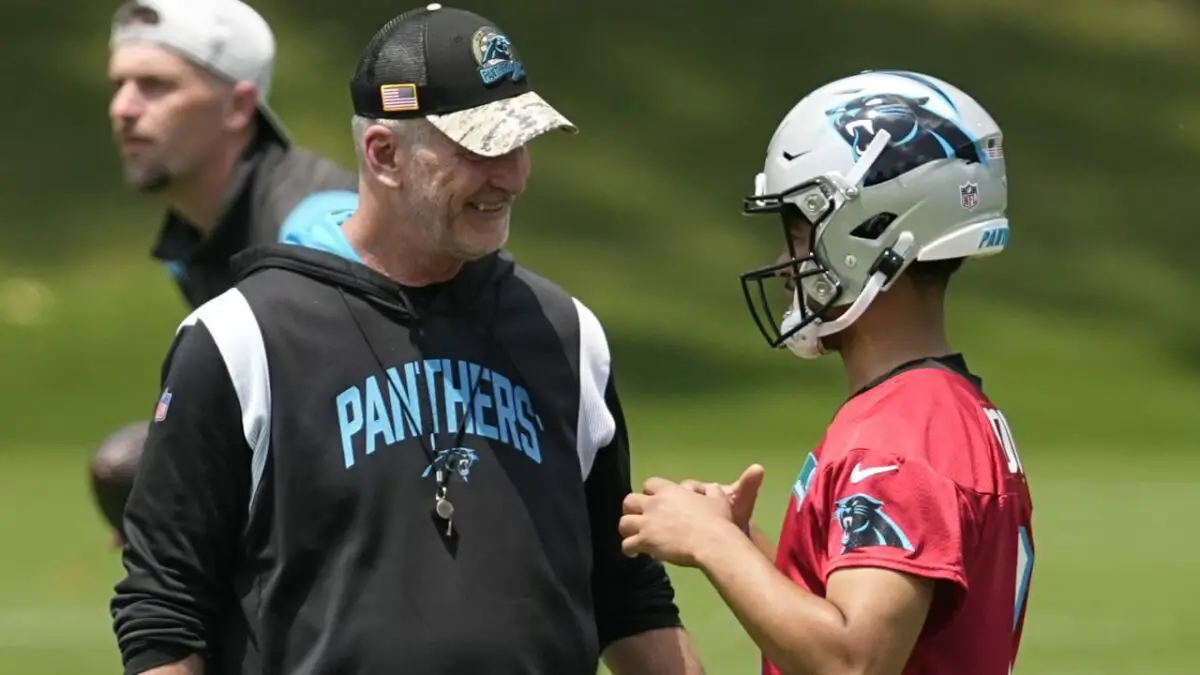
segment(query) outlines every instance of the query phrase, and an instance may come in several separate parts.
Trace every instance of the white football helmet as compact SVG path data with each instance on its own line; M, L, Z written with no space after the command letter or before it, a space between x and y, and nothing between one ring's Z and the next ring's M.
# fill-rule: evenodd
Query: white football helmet
M1002 251L1009 243L1006 174L1001 132L996 122L978 103L958 88L931 76L905 71L869 71L826 84L803 98L782 120L769 143L764 169L755 178L754 195L745 199L744 213L780 213L795 207L813 226L809 251L796 251L785 223L790 259L741 274L743 290L753 318L772 347L785 345L802 358L814 358L826 352L820 338L841 331L858 319L880 292L886 291L911 262L988 256ZM794 284L791 305L778 323L768 301L764 281L777 278L788 268ZM834 308L846 308L838 317L827 318ZM757 301L750 289L754 282L758 287Z

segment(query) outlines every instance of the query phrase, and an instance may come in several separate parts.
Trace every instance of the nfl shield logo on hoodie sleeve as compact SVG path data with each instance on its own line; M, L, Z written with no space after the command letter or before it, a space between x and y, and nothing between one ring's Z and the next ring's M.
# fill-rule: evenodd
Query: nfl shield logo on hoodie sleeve
M172 397L172 394L168 388L162 394L156 406L154 418L156 422L161 422L166 418Z

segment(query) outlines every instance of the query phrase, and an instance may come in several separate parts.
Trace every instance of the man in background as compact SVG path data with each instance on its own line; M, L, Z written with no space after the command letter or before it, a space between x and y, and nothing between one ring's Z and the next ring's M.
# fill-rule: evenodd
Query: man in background
M168 205L152 256L164 263L192 308L226 290L233 283L228 261L231 255L253 244L277 241L285 220L307 198L337 199L352 196L357 184L354 176L329 160L294 146L267 102L274 67L275 41L269 25L252 7L238 0L135 0L122 5L113 21L109 73L114 89L109 112L128 185L143 193L159 195Z
M164 264L190 306L195 308L231 287L233 280L228 258L251 245L278 241L289 217L300 220L308 209L330 210L354 202L357 178L328 159L294 146L268 103L275 56L275 40L270 26L252 7L238 0L133 0L120 6L113 19L108 70L113 89L109 113L127 184L142 194L158 196L167 207L152 255ZM147 421L139 434L127 428L108 437L93 459L92 476L97 498L108 504L104 513L119 507L127 470L136 464Z

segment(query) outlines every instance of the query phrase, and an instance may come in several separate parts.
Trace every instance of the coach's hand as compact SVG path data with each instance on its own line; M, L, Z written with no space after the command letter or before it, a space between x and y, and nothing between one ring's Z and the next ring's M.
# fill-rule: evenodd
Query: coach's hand
M709 489L714 487L722 492L729 502L733 522L744 531L748 531L756 503L757 497L765 476L765 468L758 464L751 464L734 483L719 485L689 479L682 482L681 486L704 495Z
M703 493L662 478L650 478L643 484L643 493L632 493L625 498L623 506L624 514L619 523L619 530L623 538L622 549L627 556L646 554L658 560L682 566L696 567L705 547L715 545L731 532L740 536L734 527L729 500L721 487L715 484L708 485Z

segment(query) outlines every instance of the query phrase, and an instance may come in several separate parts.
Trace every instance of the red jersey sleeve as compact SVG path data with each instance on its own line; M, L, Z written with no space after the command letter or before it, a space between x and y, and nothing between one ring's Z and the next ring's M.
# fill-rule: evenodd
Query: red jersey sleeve
M964 519L966 508L960 499L957 485L920 460L874 450L858 449L850 452L826 470L823 500L829 519L825 579L836 570L851 567L878 567L953 583L965 592L967 585L964 563Z

